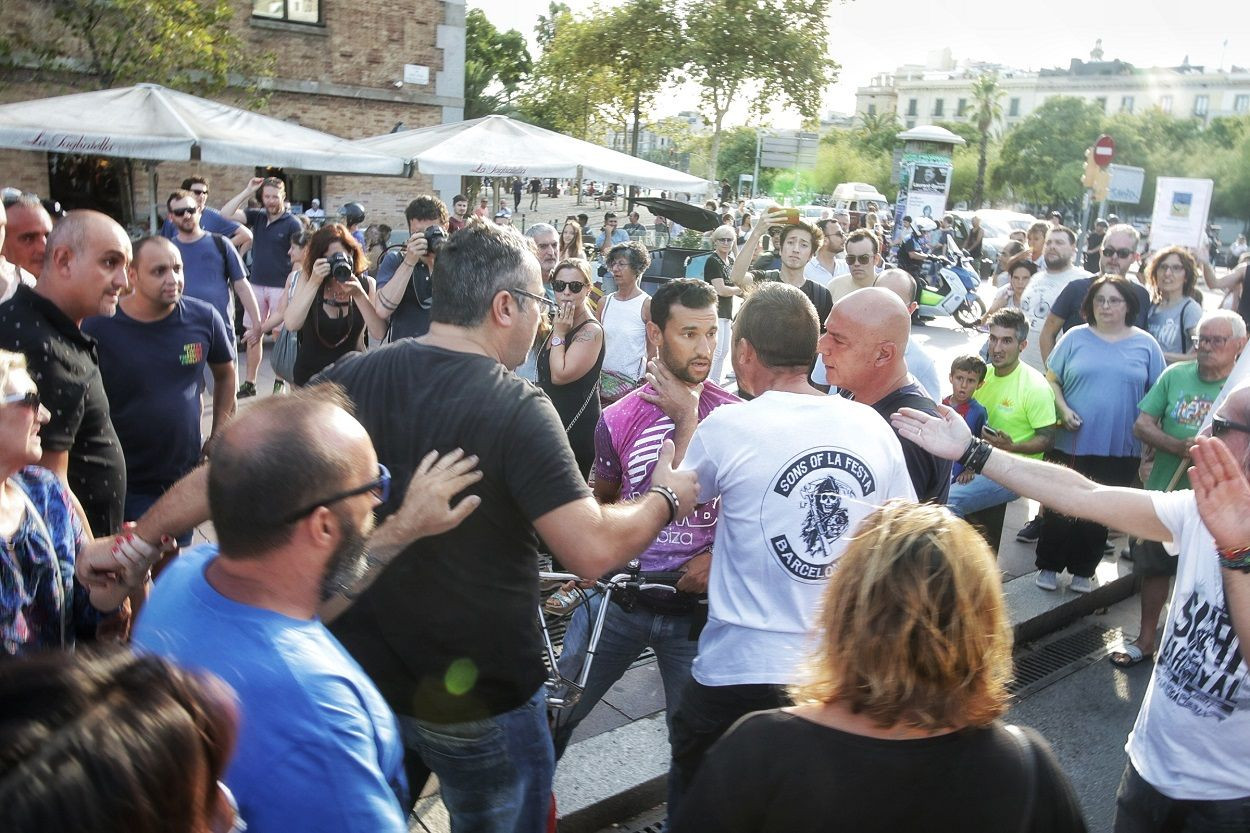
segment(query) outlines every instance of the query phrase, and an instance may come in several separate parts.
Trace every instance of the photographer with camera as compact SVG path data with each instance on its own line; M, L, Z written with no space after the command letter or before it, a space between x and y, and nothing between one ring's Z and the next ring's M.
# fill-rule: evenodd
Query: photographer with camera
M383 321L389 321L391 341L424 335L429 330L432 293L431 276L437 252L446 238L449 218L446 206L439 198L429 195L421 195L410 202L405 211L410 237L403 247L386 253L377 269L377 292L373 308Z
M365 274L367 263L363 250L345 226L335 223L324 226L313 234L309 242L305 261L293 295L287 305L283 321L287 329L298 333L299 346L294 366L293 383L301 387L313 376L346 354L363 350L366 326L372 338L379 340L386 335L387 323L375 310L374 280Z

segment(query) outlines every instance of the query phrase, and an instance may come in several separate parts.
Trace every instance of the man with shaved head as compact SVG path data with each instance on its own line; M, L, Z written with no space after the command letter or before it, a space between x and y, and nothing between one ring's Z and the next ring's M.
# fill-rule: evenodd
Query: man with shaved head
M873 407L885 419L903 406L934 415L938 413L935 403L910 376L904 356L910 333L910 311L897 295L885 288L871 287L851 292L835 304L826 322L825 331L818 344L829 383L839 387L843 395ZM919 500L945 503L950 483L951 464L923 450L905 438L900 437L909 475Z
M0 347L24 354L52 420L40 430L44 450L40 464L56 473L80 501L92 534L99 536L115 533L121 527L127 476L121 446L111 421L109 403L98 364L95 341L79 328L84 318L95 315L112 316L127 282L127 267L131 258L131 243L123 228L106 215L92 211L71 211L49 234L40 274L36 287L18 286L12 299L0 308Z
M126 463L125 520L136 520L172 485L196 466L201 457L201 413L206 367L214 378L212 437L235 412L235 348L224 318L211 303L184 294L184 270L180 249L163 235L138 240L128 276L133 290L121 300L114 317L95 316L84 322L83 331L95 339L101 372L111 408L111 420L119 436ZM189 545L189 533L180 543Z

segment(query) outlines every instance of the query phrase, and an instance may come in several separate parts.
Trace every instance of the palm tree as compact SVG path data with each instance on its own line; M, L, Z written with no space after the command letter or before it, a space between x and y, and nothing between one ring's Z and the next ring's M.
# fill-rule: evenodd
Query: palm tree
M991 128L1001 120L1003 115L1001 101L1005 92L999 85L998 73L988 72L979 76L972 86L972 94L974 106L971 116L980 135L977 175L971 202L977 209L983 205L988 146Z

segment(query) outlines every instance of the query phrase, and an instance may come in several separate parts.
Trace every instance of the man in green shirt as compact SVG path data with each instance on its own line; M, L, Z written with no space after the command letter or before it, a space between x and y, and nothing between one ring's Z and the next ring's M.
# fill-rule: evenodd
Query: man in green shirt
M980 437L995 447L1011 452L1040 458L1053 443L1056 418L1054 394L1050 386L1039 372L1021 361L1020 356L1027 342L1028 322L1018 309L1006 308L995 312L989 319L989 357L993 370L972 396L987 409L987 424ZM947 505L960 517L1016 499L1015 493L984 476L975 475L969 481L952 483Z
M1177 468L1188 467L1188 450L1230 374L1246 341L1246 325L1239 315L1228 310L1206 312L1198 324L1198 359L1174 364L1167 368L1138 404L1140 412L1134 424L1134 435L1154 450L1154 464L1144 484L1147 490L1167 491L1190 488L1185 471L1176 479ZM1177 557L1168 553L1159 542L1136 540L1132 545L1134 575L1141 576L1140 600L1141 621L1137 640L1110 654L1110 661L1118 667L1127 668L1153 657L1157 646L1158 619L1167 596L1170 579L1176 574Z

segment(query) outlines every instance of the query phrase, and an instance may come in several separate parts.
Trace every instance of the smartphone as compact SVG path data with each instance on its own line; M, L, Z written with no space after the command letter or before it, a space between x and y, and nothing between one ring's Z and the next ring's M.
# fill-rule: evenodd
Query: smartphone
M800 215L798 207L788 207L783 209L785 222L790 225L797 224L800 220Z
M994 437L999 437L1003 436L1002 432L987 425L982 428L984 434Z

